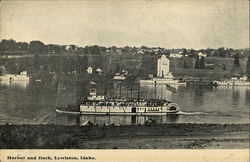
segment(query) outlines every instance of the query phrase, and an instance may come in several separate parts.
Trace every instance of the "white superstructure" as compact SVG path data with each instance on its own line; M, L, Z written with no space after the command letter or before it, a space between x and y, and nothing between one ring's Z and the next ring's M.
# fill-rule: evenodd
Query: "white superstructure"
M27 74L27 71L25 71L21 72L22 73L15 75L17 74L5 74L1 76L0 77L0 81L29 81L30 78L29 77Z
M247 82L247 77L245 76L241 77L237 78L239 77L232 77L231 79L220 81L214 81L213 83L214 85L223 86L250 86L250 82L248 80Z
M114 99L107 99L103 96L97 96L93 88L91 92L90 90L90 96L86 97L80 101L80 114L86 114L107 115L165 115L169 113L175 113L179 111L179 106L175 103L173 103L164 99L158 99L138 100Z

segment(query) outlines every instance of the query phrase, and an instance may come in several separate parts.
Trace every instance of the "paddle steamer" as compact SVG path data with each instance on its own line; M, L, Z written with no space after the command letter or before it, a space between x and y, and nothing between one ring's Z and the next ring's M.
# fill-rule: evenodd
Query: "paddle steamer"
M104 96L100 96L96 95L96 89L90 89L90 94L80 100L79 109L81 114L109 115L165 115L171 113L177 113L179 110L179 106L175 103L169 101L165 99L147 99L143 100L123 99L109 99Z

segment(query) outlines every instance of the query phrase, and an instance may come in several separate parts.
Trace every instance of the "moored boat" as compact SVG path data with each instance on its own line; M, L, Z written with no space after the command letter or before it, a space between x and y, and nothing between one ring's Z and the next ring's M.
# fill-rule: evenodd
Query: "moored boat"
M214 81L213 84L217 86L250 86L250 82L248 80L247 82L247 77L245 76L243 77L232 77L231 79L219 81Z
M0 81L29 81L30 79L27 73L27 71L24 71L19 74L5 74L0 76Z
M66 106L57 106L56 111L58 113L69 114L76 115L80 114L80 113L79 109L80 111L79 105L68 105Z

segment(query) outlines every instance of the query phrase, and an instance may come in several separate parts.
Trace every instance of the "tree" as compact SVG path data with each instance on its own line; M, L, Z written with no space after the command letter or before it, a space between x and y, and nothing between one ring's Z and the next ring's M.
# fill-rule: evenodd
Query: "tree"
M116 46L112 46L111 49L112 52L117 52L117 47Z
M39 53L39 54L43 53L44 45L44 43L40 41L31 41L29 47L30 52L35 53Z
M185 59L184 62L183 68L188 68L187 61Z
M94 55L100 55L100 47L96 45L92 46L86 46L85 49L86 53Z
M186 55L188 53L186 48L184 48L183 51L183 55Z
M28 49L28 43L24 42L18 42L17 45L18 45L18 49L22 51L27 51Z
M226 52L223 46L222 48L218 48L218 56L221 57L226 57Z
M57 54L61 52L61 47L58 45L52 44L48 44L50 45L46 45L47 49L47 52L45 53L56 54Z
M122 52L130 52L132 48L128 46L126 46L122 48Z
M238 53L234 55L233 69L232 70L233 74L240 74L242 70L240 67L239 54Z
M249 80L250 80L250 54L249 54L246 68L246 74Z
M200 60L198 55L196 56L195 65L195 69L199 69L200 67Z
M149 48L145 46L141 46L140 48L144 50L149 50Z
M238 53L234 55L234 63L233 63L235 67L239 67L240 65L239 58L239 54Z
M4 73L4 67L0 66L0 75L3 75Z
M3 39L1 42L1 51L14 51L18 50L18 46L15 40L11 39L9 40Z
M199 68L201 69L205 69L205 58L202 56L199 63Z
M39 71L40 69L40 58L38 54L37 53L34 57L33 64L33 69L35 73Z
M226 67L224 63L223 66L223 70L226 70Z
M196 53L194 49L191 49L189 53L189 57L195 57L196 56L195 53Z

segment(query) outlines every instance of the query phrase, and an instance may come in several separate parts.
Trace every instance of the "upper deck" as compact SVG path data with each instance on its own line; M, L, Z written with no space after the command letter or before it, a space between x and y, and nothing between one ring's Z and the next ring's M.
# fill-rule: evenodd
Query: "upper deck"
M141 100L123 99L110 99L104 98L92 100L87 97L84 98L80 100L80 102L81 105L92 106L122 106L127 107L125 106L134 107L159 107L166 106L171 102L164 99L151 99Z

